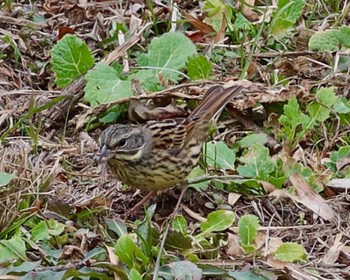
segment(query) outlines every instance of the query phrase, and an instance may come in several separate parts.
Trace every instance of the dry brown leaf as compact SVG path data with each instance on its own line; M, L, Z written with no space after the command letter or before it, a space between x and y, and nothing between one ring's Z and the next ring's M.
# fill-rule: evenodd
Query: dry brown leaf
M130 104L128 112L129 118L129 120L134 121L138 121L159 120L179 117L183 117L187 115L187 113L184 109L180 107L176 107L172 105L169 105L165 107L157 107L152 109L142 103L138 101L132 101Z
M214 43L219 43L223 42L223 41L225 37L225 32L227 25L226 18L227 17L223 16L221 21L221 25L214 39Z
M212 26L211 26L207 24L201 20L190 14L184 11L183 10L183 14L185 18L189 21L189 23L193 25L193 26L204 34L209 34L215 32L215 31Z
M341 179L334 179L330 180L327 184L328 187L335 189L339 192L345 192L349 190L350 188L350 179L348 178L345 178Z
M228 241L225 251L228 256L236 257L240 257L243 253L239 243L239 238L237 234L228 233L227 240Z
M270 237L268 241L268 243L264 251L264 256L272 255L283 243L282 239L278 237Z
M235 193L230 192L228 196L228 204L232 206L234 206L241 196L241 194Z
M342 242L341 241L341 240L343 236L340 232L340 234L337 234L335 238L334 243L330 249L328 251L323 257L321 261L323 265L327 266L335 264L338 258L341 251L345 244Z
M321 196L314 191L301 175L295 173L295 174L291 175L289 179L292 184L295 188L298 194L298 196L293 195L289 193L286 194L296 201L304 205L311 210L317 215L325 220L329 221L335 218L335 214L333 210Z
M112 264L117 265L119 264L119 257L114 253L114 249L112 247L106 246L106 250L107 249L110 261ZM116 272L114 272L114 279L116 280L120 280L120 278Z
M242 3L244 3L242 6L242 12L243 14L248 20L253 21L257 21L259 18L258 14L252 10L250 6L254 6L255 4L255 0L246 0Z
M72 260L73 259L83 259L84 257L84 252L79 247L72 245L68 245L64 247L62 252L61 253L59 257L59 259L68 259Z
M275 189L276 191L276 187L272 184L268 182L264 181L260 181L260 182L266 193L272 193Z

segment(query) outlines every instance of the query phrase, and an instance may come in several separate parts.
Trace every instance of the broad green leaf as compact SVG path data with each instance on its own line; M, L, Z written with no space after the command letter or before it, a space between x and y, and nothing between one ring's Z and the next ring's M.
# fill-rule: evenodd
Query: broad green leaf
M19 260L26 261L26 247L24 241L18 236L13 236L11 239L7 240L0 240L0 263L3 262L14 260Z
M178 231L170 230L169 230L166 241L165 245L165 249L167 250L174 251L178 251L183 252L187 250L192 249L193 247L192 243L193 239L190 235L184 235Z
M115 233L120 237L128 233L127 228L123 220L119 219L115 219L105 218L105 220L107 227Z
M122 261L126 263L129 269L134 268L137 266L137 260L142 262L142 264L148 264L149 260L144 254L141 249L137 246L133 240L130 235L124 235L119 238L115 247L116 254L118 255L121 260Z
M239 11L236 15L236 19L234 23L234 26L235 30L240 30L245 32L249 31L253 34L251 35L255 35L255 30L253 26L249 20L240 12Z
M339 98L338 98L333 107L334 111L340 114L345 114L350 113L350 100L345 97L341 97Z
M335 51L339 50L340 43L338 39L338 31L334 30L330 30L332 31L319 31L312 35L309 41L308 45L310 50L323 51Z
M337 70L341 72L347 72L350 67L350 56L348 55L343 55L339 57L339 60Z
M204 170L198 166L194 168L193 168L189 175L188 174L187 179L193 179L197 178L206 174L205 170ZM191 183L190 186L198 190L204 190L208 188L210 181L211 180L208 180L197 183Z
M231 226L232 226L234 219L234 214L232 211L222 210L219 210L212 212L208 215L207 220L207 221L202 222L200 226L202 231L201 235L206 234L211 232L215 232L222 231L226 229Z
M204 1L203 11L208 14L207 15L203 21L212 26L214 30L218 32L222 28L223 20L223 18L227 20L223 23L227 25L228 29L232 30L233 29L233 25L231 23L233 17L233 13L231 8L227 5L226 1L218 0L205 0L207 1Z
M49 239L50 237L47 227L46 223L44 221L40 221L32 230L32 238L34 241L41 240Z
M238 224L238 229L239 233L240 243L243 248L252 246L252 244L257 234L257 233L259 226L259 221L257 217L253 215L249 214L245 214L247 215L242 216L239 221Z
M135 269L131 269L130 272L130 278L128 279L133 280L141 280L143 279L141 274Z
M184 279L201 280L202 278L202 270L195 264L191 262L187 261L180 261L176 262L170 263L171 270L170 271L171 275L176 279Z
M176 215L172 220L172 229L176 230L184 234L186 233L187 223L186 219L181 215Z
M307 255L305 250L304 247L299 244L291 242L288 242L283 244L278 248L274 254L276 260L287 262L306 261L307 259Z
M339 41L344 47L349 48L350 48L350 28L347 26L342 26L337 34L337 37Z
M328 119L330 115L330 107L336 102L337 98L336 96L333 88L322 88L316 93L317 101L313 102L307 106L307 110L309 114L310 118L310 120L306 127L308 129L312 129L315 125Z
M239 145L243 148L248 148L256 144L259 144L264 145L267 141L267 139L266 134L260 133L253 133L246 136L239 141Z
M204 55L197 55L199 56L194 56L189 58L187 63L186 66L188 72L188 76L189 76L191 80L205 79L209 79L212 70L212 66L210 62Z
M229 148L224 142L220 141L220 142L213 141L208 143L207 143L204 149L207 164L209 166L226 169L230 169L230 170L234 169L235 155L235 151Z
M317 91L316 95L317 99L317 101L323 105L330 107L333 105L334 105L338 98L336 95L333 87L329 87L331 88L321 88L321 89Z
M228 276L234 277L235 280L269 280L269 278L265 276L261 275L258 274L252 271L233 271L228 273L230 275ZM273 277L272 279L274 279Z
M133 91L130 84L130 81L126 81L122 80L118 77L117 71L111 67L107 65L102 63L98 63L95 68L89 71L86 76L87 82L85 89L85 100L95 107L101 104L105 104L120 100L121 99L129 97L133 95Z
M332 151L330 157L331 160L335 163L340 160L346 157L350 157L350 147L349 145L347 146L340 147L338 151Z
M308 132L307 128L310 123L310 117L305 114L301 111L298 103L295 96L288 101L288 104L284 105L283 110L284 108L284 115L280 116L279 121L282 126L280 130L280 134L284 137L286 136L289 144L293 147L298 143L301 138ZM300 131L300 125L302 129Z
M51 238L51 236L56 236L61 234L64 230L65 226L62 224L54 220L51 220L47 221L42 221L37 224L32 230L32 240L36 241L41 240L46 240Z
M60 280L65 278L63 278L67 270L57 271L48 270L46 271L34 271L30 272L24 276L19 279L24 280L48 280L46 279L55 280Z
M279 36L283 35L286 31L292 27L293 27L296 22L300 17L302 14L303 9L304 5L305 4L303 0L297 0L293 1L285 0L279 0L278 2L278 6L277 10L274 15L274 18L271 24L272 24L271 29L272 34Z
M21 264L17 266L13 266L11 269L11 272L15 272L20 273L33 271L35 269L39 267L42 261L43 260L38 260L40 261L32 262L26 261Z
M135 79L138 80L141 85L146 89L151 92L155 92L164 89L164 86L162 86L162 81L163 79L155 74L155 70L148 69L146 70L141 70L135 73L130 75L128 78L130 81Z
M237 170L239 174L245 177L268 181L270 175L275 169L275 164L269 155L269 150L265 147L257 144L251 147L246 155L239 159L245 164L238 167Z
M92 55L85 42L73 35L67 34L54 46L51 52L52 62L52 68L55 73L56 77L56 84L62 88L67 86L72 83L75 79L84 74L94 65L94 59Z
M141 60L139 60L140 66L149 67L154 69L142 70L147 72L161 80L171 81L175 82L179 79L180 75L178 71L184 68L189 57L194 55L197 53L195 45L184 34L175 32L168 32L161 36L152 40L148 48L147 54L143 55Z
M316 102L312 102L312 103L308 105L306 109L310 117L310 121L309 122L305 128L307 129L311 129L315 127L316 124L322 122L326 120L330 117L330 109Z
M16 178L18 177L14 174L12 174L4 172L0 172L0 187L3 186L7 186L5 185L9 184L12 179Z
M291 21L287 19L279 18L273 25L271 29L271 33L276 36L282 36L287 31L294 26L294 23Z
M95 247L95 248L87 252L84 257L83 261L86 261L92 259L90 258L95 258L97 256L101 254L105 254L106 253L106 249L101 247Z

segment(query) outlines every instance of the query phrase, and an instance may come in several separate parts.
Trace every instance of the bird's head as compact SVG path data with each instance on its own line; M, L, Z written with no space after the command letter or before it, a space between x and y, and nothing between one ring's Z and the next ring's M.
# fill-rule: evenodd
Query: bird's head
M136 161L140 159L144 152L146 144L146 136L143 132L141 127L133 125L124 125L119 124L110 126L103 131L99 139L100 145L100 159L105 158L109 160L114 158L118 160Z

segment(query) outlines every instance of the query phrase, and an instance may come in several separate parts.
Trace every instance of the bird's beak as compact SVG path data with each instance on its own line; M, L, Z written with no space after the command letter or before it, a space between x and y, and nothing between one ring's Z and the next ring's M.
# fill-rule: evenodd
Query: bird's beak
M100 151L100 155L98 159L100 163L102 160L103 159L107 156L108 150L107 145L105 144L101 146Z

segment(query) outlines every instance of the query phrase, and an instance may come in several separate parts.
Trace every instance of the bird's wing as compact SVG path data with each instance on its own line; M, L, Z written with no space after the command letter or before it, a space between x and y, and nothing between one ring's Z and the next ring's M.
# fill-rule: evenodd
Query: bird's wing
M180 118L175 119L168 119L160 121L150 121L145 124L145 128L151 133L153 145L154 149L168 150L171 154L175 155L181 151L186 140L187 132L188 134L188 129L186 123L186 119Z

